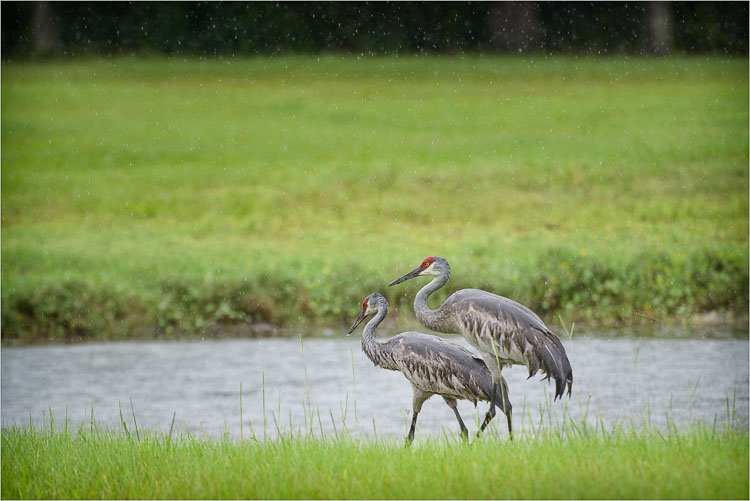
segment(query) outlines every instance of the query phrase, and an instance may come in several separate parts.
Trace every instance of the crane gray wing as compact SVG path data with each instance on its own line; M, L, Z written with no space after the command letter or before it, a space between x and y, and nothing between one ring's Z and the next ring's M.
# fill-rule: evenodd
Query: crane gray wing
M445 306L454 310L464 332L469 333L479 341L489 344L491 337L502 352L516 363L522 363L527 366L530 378L540 370L546 374L546 379L554 378L556 385L555 398L562 397L566 386L570 396L573 379L572 370L565 350L558 336L550 330L536 314L524 306L510 299L484 291L473 289L466 289L457 292L446 301Z
M433 388L436 393L468 399L476 404L476 400L489 400L493 386L491 373L482 359L460 346L436 336L415 332L406 332L393 337L387 342L392 350L393 356L406 376L417 385Z

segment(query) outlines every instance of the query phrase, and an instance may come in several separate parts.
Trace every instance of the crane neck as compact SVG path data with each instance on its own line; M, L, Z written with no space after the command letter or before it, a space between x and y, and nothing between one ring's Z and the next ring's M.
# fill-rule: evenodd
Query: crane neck
M450 277L443 275L439 275L422 288L417 294L414 301L414 308L416 315L422 324L431 329L442 332L438 310L431 310L427 304L427 300L430 295L445 285Z
M386 316L388 311L387 305L379 308L376 314L366 325L363 330L361 341L361 346L363 351L370 360L377 366L387 369L394 370L399 370L395 363L388 350L384 347L382 343L376 340L374 335L376 329Z

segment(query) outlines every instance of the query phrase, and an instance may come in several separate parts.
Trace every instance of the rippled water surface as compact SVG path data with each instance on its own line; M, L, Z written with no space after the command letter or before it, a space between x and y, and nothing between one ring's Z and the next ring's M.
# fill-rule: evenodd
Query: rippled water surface
M298 338L282 338L181 342L142 342L18 347L2 347L2 426L43 422L51 411L58 421L68 418L75 423L90 421L92 408L99 423L119 427L121 403L123 416L131 427L134 413L139 425L168 431L174 415L176 428L218 437L226 430L233 436L240 437L240 383L242 387L242 433L274 436L277 431L311 425L308 409L313 409L313 431L329 433L340 432L343 426L358 433L403 435L407 430L411 408L411 386L400 373L375 368L360 349L358 337L306 338L302 349ZM630 420L635 413L640 421L649 418L652 425L664 428L670 418L679 426L697 420L721 424L729 418L746 427L748 423L748 339L671 339L601 338L585 336L564 342L573 366L575 381L572 398L550 404L554 413L561 417L564 406L574 419L581 419L588 406L588 421L594 423L601 418L607 425ZM539 423L540 406L544 407L553 387L537 376L528 380L524 366L504 370L514 408L514 427L529 429ZM423 406L417 428L422 436L457 429L454 414L439 397L434 397ZM485 412L488 404L459 403L459 408L471 432ZM501 434L507 433L502 417L494 422ZM467 346L460 336L447 336L451 341Z

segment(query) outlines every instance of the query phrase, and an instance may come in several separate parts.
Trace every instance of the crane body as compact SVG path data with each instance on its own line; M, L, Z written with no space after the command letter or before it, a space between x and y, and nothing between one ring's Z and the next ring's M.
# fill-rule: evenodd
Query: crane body
M478 401L498 402L507 419L509 432L512 438L511 409L506 382L502 379L502 385L495 385L492 375L483 360L461 346L438 337L417 332L404 332L382 342L375 339L374 335L377 327L387 314L388 306L387 300L381 294L373 293L363 301L362 310L350 330L349 335L369 314L376 314L366 325L362 335L362 348L367 357L378 367L401 372L411 384L413 390L412 421L407 440L412 442L418 415L424 402L434 395L440 395L455 414L463 437L467 438L468 432L457 408L457 400L468 400L476 406ZM486 419L481 428L485 428L490 421Z

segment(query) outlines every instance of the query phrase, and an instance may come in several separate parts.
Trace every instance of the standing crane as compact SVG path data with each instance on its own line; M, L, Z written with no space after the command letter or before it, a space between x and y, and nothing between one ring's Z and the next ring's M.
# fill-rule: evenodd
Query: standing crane
M501 410L506 414L509 433L512 439L511 410L507 385L503 378L499 389L484 361L463 347L438 337L417 332L403 332L383 342L376 341L373 333L388 313L388 301L381 295L373 292L362 301L362 309L346 335L351 334L368 315L376 313L363 330L361 346L368 358L378 367L401 372L412 385L413 393L413 414L407 442L413 441L417 418L424 402L435 394L440 395L454 412L460 427L462 438L468 439L468 431L457 408L457 399L470 400L476 407L477 401L503 402ZM481 430L490 422L486 418Z
M561 341L534 312L513 300L481 290L473 289L463 289L454 293L436 310L429 309L427 302L429 295L444 286L450 277L450 266L445 258L429 256L418 267L388 285L392 286L419 276L431 276L436 277L417 293L414 302L415 313L423 325L435 331L446 333L459 333L480 352L493 377L495 388L491 394L493 398L485 418L485 423L494 418L498 383L503 368L515 364L528 367L529 379L540 370L546 374L546 379L554 378L556 384L555 399L563 396L566 384L569 396L573 380L572 369Z

